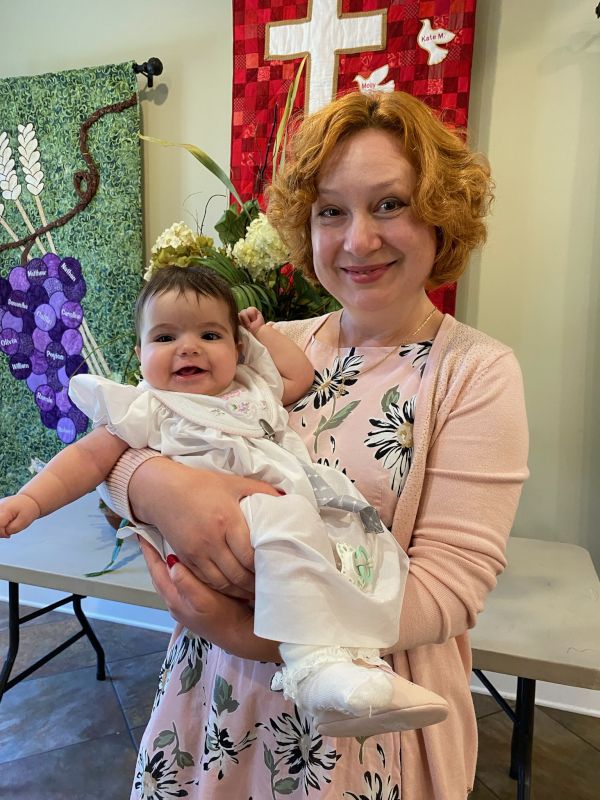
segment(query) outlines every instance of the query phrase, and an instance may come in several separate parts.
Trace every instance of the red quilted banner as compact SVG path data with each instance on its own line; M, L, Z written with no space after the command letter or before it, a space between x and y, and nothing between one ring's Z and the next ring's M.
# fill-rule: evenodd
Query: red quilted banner
M445 123L453 127L466 127L468 108L476 0L273 0L233 0L234 42L231 165L231 179L244 200L260 195L271 174L272 140L287 99L288 91L303 57L308 56L296 97L295 108L313 112L340 93L377 89L382 91L403 90L423 100L440 114ZM431 294L432 299L443 311L454 313L455 287L451 285Z

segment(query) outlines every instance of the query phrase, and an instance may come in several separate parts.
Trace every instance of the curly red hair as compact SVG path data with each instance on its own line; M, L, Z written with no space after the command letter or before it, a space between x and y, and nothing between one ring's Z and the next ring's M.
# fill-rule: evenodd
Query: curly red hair
M446 127L423 102L404 92L362 94L353 92L342 96L302 121L293 136L284 168L274 177L268 193L268 216L290 250L292 263L310 279L317 281L313 266L310 223L311 207L317 198L317 185L320 172L338 144L360 131L370 129L386 131L397 140L416 171L417 180L411 203L418 218L434 227L437 233L437 251L429 281L431 289L454 281L463 273L471 250L485 243L487 231L484 220L493 196L489 165L484 155L472 152L459 135Z

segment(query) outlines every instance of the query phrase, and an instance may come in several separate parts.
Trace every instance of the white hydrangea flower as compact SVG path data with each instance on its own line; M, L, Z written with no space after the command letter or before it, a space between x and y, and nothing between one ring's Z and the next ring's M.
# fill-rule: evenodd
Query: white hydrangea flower
M197 236L182 220L175 223L161 233L151 249L151 253L154 254L167 247L171 247L175 248L185 246L193 246Z
M240 265L248 270L255 279L259 279L270 270L288 261L290 255L277 232L269 223L265 214L260 213L258 217L252 221L247 230L245 238L237 241L232 250L232 255Z

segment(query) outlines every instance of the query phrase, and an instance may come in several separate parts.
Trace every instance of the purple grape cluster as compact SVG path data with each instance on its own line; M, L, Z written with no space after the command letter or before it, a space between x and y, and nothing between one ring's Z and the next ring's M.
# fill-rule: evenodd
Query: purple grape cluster
M88 372L88 367L82 355L83 339L80 329L83 319L82 299L87 291L79 260L67 257L62 259L53 253L48 253L42 258L31 259L26 265L13 267L6 278L0 277L0 348L8 358L8 368L15 379L25 381L32 393L44 426L55 430L60 441L68 444L88 428L88 419L69 399L67 390L70 378L75 374Z

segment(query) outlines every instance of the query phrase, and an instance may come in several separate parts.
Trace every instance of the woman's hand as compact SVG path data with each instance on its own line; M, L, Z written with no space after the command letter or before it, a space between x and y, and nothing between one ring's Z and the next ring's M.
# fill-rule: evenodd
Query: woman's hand
M134 473L129 484L130 503L137 519L156 526L185 565L207 586L231 596L249 598L253 595L254 581L253 566L254 556L247 524L239 506L241 498L255 493L278 494L271 486L260 481L189 467L162 457L158 457L144 462Z
M138 537L155 589L165 602L170 613L176 620L195 633L236 656L254 660L277 662L281 660L277 643L256 637L253 632L253 612L247 602L228 597L202 583L181 563L174 563L170 570L155 549L144 540Z

